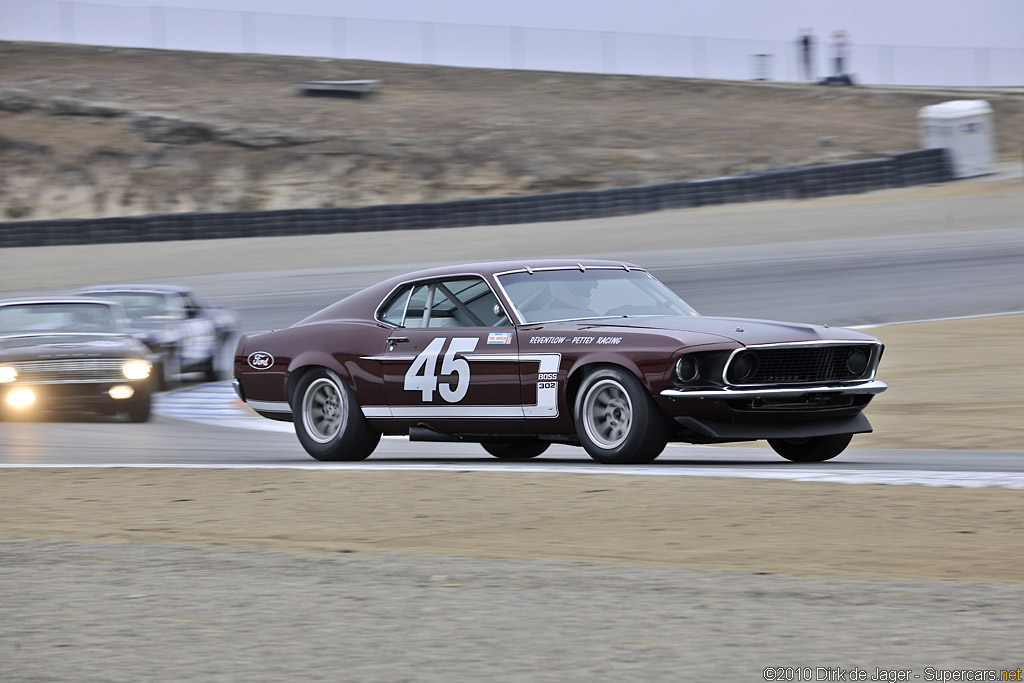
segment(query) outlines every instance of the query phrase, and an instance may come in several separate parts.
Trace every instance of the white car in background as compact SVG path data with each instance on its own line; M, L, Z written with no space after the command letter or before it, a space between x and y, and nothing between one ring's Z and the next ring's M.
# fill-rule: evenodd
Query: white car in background
M129 319L134 333L154 352L157 366L155 375L164 389L177 382L187 373L200 372L208 382L221 378L222 370L220 358L224 348L237 332L238 320L234 312L224 308L212 306L192 290L181 286L140 284L113 284L79 289L76 294L114 301L121 305Z

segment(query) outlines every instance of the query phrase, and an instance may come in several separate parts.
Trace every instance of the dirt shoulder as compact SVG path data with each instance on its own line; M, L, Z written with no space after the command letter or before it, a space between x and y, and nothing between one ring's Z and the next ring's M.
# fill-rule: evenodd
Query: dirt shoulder
M0 187L0 220L97 217L190 211L255 210L363 205L616 187L729 175L772 168L873 158L919 147L916 116L921 107L952 99L986 99L993 105L1000 157L1017 161L1024 146L1024 89L831 88L814 85L459 68L360 61L28 43L0 42L0 161L6 172ZM294 87L296 81L366 79L383 80L380 95L366 100L300 96Z
M1024 493L999 489L942 489L923 487L791 483L679 477L584 476L539 474L326 471L162 470L119 469L87 472L59 470L6 470L0 481L1 538L109 542L130 541L249 547L310 553L393 552L451 556L537 559L640 566L663 566L816 576L958 580L1024 583Z
M1024 450L1024 394L1020 373L1012 370L1019 367L1020 339L1024 332L1024 315L888 326L867 330L887 344L878 375L891 386L873 401L867 411L876 433L856 437L854 446L864 448L906 448Z
M6 469L0 479L0 538L8 540L126 541L260 548L303 553L407 553L461 557L512 558L818 576L952 580L1024 583L1024 492L1012 490L833 484L705 478L543 474L262 470L184 470L119 468L100 470L62 469ZM880 376L892 386L868 408L876 433L855 438L855 448L1022 448L1024 397L1009 368L1016 362L1024 315L981 319L891 326L873 330L887 345ZM964 353L983 344L985 353Z

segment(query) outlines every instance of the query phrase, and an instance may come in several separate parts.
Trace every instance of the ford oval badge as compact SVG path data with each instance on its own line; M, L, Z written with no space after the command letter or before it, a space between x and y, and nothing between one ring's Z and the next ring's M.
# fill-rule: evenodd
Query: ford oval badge
M247 360L249 366L257 370L263 370L268 369L274 365L274 357L269 353L257 351L250 354Z

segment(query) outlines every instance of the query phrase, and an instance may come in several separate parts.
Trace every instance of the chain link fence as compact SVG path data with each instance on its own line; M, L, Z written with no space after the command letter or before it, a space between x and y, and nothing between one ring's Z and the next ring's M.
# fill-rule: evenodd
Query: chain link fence
M730 79L797 81L802 77L796 41L747 40L688 36L364 19L149 6L129 7L63 0L0 0L0 39L239 53L257 53L494 68ZM1019 86L1024 84L1024 49L982 47L972 48L852 44L845 71L863 84L955 86ZM832 73L828 42L819 39L813 57L813 74L817 79Z

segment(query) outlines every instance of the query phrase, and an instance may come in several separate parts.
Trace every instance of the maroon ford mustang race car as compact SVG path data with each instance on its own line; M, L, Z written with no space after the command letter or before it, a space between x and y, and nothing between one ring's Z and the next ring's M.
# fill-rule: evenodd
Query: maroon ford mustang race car
M484 263L430 269L387 280L336 303L286 329L242 335L235 357L236 391L259 415L294 422L297 436L308 453L318 460L361 460L370 455L382 434L407 435L413 440L478 442L497 458L529 458L540 454L552 443L581 445L595 460L606 463L645 463L657 457L669 441L707 444L765 439L785 459L804 462L829 460L844 450L854 434L872 431L862 411L874 395L887 389L874 375L884 347L877 339L857 331L801 324L701 316L642 268L620 262L551 260Z

